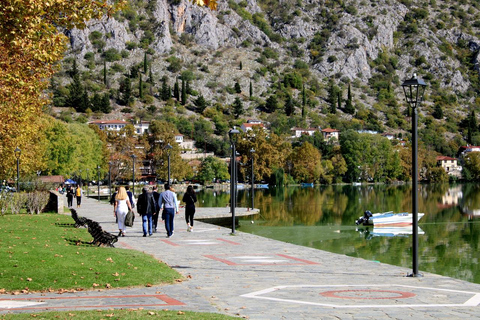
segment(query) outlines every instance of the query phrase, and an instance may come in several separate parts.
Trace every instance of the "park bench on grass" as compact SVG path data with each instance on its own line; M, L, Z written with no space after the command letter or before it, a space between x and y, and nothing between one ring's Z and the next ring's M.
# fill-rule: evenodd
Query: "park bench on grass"
M78 227L86 226L93 239L91 243L95 245L100 246L104 245L105 246L114 247L114 243L118 242L118 235L114 235L108 232L103 230L99 223L84 217L79 217L75 209L70 209L72 217L75 222L75 227L80 228Z

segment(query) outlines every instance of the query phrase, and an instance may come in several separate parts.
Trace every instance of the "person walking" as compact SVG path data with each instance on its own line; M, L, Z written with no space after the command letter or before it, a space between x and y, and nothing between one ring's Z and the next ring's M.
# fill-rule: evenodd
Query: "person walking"
M158 203L159 207L163 207L162 220L165 220L165 227L167 234L167 238L169 238L173 235L174 227L174 220L175 214L178 214L178 205L176 195L170 190L170 186L168 183L164 185L165 191L161 193L159 199Z
M73 207L73 203L74 193L73 189L70 187L69 187L66 192L68 193L66 194L67 200L67 205L69 208Z
M148 187L144 186L142 190L142 194L139 195L137 202L137 212L142 216L143 228L143 237L151 236L153 231L152 219L153 215L156 211L156 205L153 194L148 191Z
M80 208L81 204L81 201L83 192L81 187L79 186L81 185L77 185L75 192L75 196L77 201L77 208Z
M128 197L129 197L130 204L131 202L132 209L135 208L135 200L132 192L129 189L131 188L128 186L125 187Z
M117 218L118 223L118 227L122 237L124 237L126 233L125 218L129 210L133 210L126 191L125 187L119 187L117 194L115 198L114 209L114 214Z
M196 210L195 204L197 201L197 199L193 186L189 185L184 195L183 196L182 200L185 204L185 218L187 225L187 229L188 233L193 231L194 220L195 208Z
M154 214L153 215L152 223L153 225L153 232L156 233L157 231L158 220L159 216L160 208L158 205L158 201L160 196L160 192L159 194L157 185L154 185L153 188L153 194L152 192L156 205L156 209Z

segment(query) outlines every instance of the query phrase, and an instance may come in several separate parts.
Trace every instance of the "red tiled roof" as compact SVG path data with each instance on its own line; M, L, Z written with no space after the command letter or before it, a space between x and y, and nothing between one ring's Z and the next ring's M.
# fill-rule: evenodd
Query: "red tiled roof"
M334 132L338 132L340 131L336 129L326 128L327 129L323 129L322 132L330 133Z
M436 161L441 161L456 160L458 159L446 156L437 156Z
M90 124L123 124L129 124L131 123L123 120L97 120L95 121L90 122Z

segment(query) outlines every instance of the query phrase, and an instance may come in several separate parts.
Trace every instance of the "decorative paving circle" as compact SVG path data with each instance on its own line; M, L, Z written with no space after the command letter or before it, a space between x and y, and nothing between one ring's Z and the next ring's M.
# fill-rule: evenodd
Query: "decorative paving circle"
M401 299L410 298L416 296L414 293L408 292L388 290L342 290L326 291L319 294L325 297L348 299Z

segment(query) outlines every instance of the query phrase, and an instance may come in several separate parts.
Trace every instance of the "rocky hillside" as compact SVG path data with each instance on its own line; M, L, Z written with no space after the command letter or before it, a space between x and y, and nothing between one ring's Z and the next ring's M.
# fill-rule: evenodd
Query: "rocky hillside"
M276 123L287 114L289 125L275 126L278 132L288 134L288 128L294 125L378 130L408 135L410 124L400 84L415 72L429 84L420 116L421 138L439 152L450 153L459 144L476 142L476 132L468 139L462 121L479 107L479 53L480 4L474 0L421 2L386 0L319 1L315 0L219 0L217 12L182 0L131 0L129 7L112 18L90 23L86 30L67 30L72 49L63 63L63 72L58 73L56 93L68 96L72 79L68 76L73 58L77 60L83 83L90 98L96 93L108 93L114 110L108 114L86 112L87 116L100 118L139 117L143 119L161 117L172 111L179 117L221 117L214 124L221 122L233 125L253 117ZM185 78L190 88L187 100L180 103L159 98L163 78L172 89L177 78ZM131 79L133 98L128 102L122 100L122 83L126 77ZM238 114L231 109L239 97L243 108ZM203 96L209 108L199 108L197 99ZM346 112L345 105L349 99L355 109ZM61 107L69 107L66 98L55 104ZM54 108L56 113L65 115L65 108ZM293 113L284 110L293 101ZM352 95L350 100L346 93L350 86ZM432 142L430 136L443 140ZM447 148L453 138L455 145ZM218 135L225 132L217 128Z

